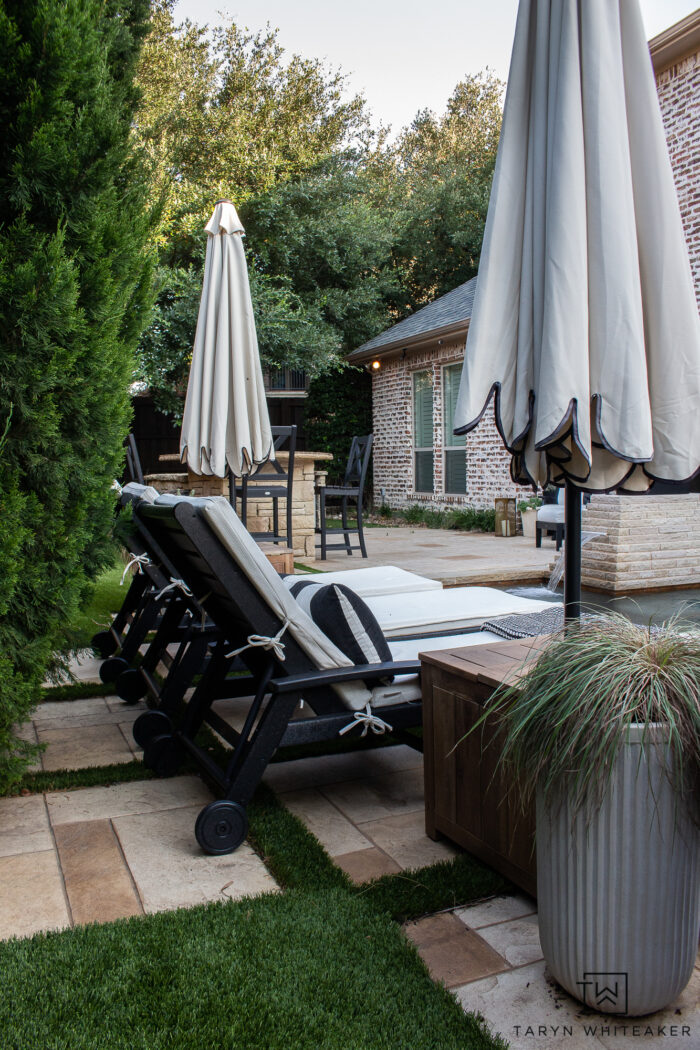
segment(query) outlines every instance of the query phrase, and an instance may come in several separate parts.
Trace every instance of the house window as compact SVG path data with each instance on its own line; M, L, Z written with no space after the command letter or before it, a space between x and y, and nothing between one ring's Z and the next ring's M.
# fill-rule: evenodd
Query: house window
M466 436L454 436L454 419L462 368L462 363L443 367L444 440L444 482L446 494L466 494Z
M431 372L427 370L413 373L414 450L415 460L415 492L433 493L433 393Z

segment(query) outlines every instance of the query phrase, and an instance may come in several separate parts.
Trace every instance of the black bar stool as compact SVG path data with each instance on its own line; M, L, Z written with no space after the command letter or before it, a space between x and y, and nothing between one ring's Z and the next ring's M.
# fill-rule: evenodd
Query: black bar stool
M285 427L270 427L274 442L275 455L280 450L288 452L288 462L286 468L282 467L276 458L263 465L259 472L250 476L244 476L235 487L235 494L241 501L240 517L243 524L247 527L247 499L255 500L272 499L273 528L271 532L252 532L253 539L267 541L277 544L283 543L293 549L292 522L292 502L293 478L297 428L293 425ZM286 500L286 533L279 532L279 499Z
M362 514L363 510L363 492L373 444L373 434L360 437L353 437L344 479L343 486L318 486L315 491L319 498L319 527L315 530L320 536L320 543L315 545L321 549L321 560L325 560L329 549L344 549L350 557L353 550L360 549L363 558L368 557L364 540ZM327 500L340 500L341 528L327 528ZM357 510L357 526L348 525L348 501L355 501ZM327 543L327 536L343 535L343 543ZM359 544L350 544L351 533L357 533Z

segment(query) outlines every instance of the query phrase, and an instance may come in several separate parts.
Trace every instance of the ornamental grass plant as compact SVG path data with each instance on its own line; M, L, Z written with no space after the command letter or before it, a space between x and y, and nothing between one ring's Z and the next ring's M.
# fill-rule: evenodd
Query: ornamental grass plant
M668 749L670 757L669 773L678 792L697 809L700 780L700 632L676 617L659 626L638 626L620 614L599 615L565 627L546 647L537 661L518 682L495 693L483 717L496 717L503 729L502 761L511 766L523 806L530 805L538 788L546 804L554 804L564 787L576 813L588 799L599 803L605 793L619 749L629 727L640 723L644 728L643 744ZM654 730L661 724L664 733Z

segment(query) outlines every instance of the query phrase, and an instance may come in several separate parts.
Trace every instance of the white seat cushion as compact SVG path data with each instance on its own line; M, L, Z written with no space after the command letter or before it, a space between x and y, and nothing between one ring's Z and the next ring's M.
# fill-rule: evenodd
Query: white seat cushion
M450 649L470 645L483 645L493 641L502 642L500 637L488 631L476 631L458 635L424 637L390 642L391 657L396 661L417 660L420 653ZM372 691L372 706L376 708L385 707L401 702L417 701L421 699L421 689L419 675L396 676L390 685L378 685ZM387 721L391 721L390 713L386 715Z
M154 503L159 498L160 494L155 488L135 482L129 482L122 488L121 497L121 501L123 505L130 502L137 502L140 500L150 503Z
M320 584L343 584L356 594L364 598L388 594L411 593L422 591L440 591L443 584L439 581L429 579L395 566L378 566L347 570L309 574L290 575L284 578L285 585L291 587L301 579L310 579Z
M333 644L294 599L246 529L225 497L216 497L201 503L202 514L224 547L280 621L287 624L286 628L317 669L330 669L354 666L352 661ZM334 686L334 690L345 705L353 710L361 710L371 699L371 693L362 682L348 682Z
M557 504L548 504L539 508L537 512L537 522L546 523L552 524L561 523L565 522L565 508Z
M480 626L484 621L498 616L537 612L550 607L552 603L516 596L496 588L482 587L448 588L442 591L372 597L365 599L388 639L404 634L425 636L451 630Z

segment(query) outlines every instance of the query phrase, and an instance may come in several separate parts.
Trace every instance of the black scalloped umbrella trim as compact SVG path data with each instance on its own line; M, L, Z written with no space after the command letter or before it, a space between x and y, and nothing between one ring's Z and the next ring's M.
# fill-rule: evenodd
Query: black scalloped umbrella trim
M602 395L594 393L593 398L596 424L600 440L593 443L595 448L603 448L619 460L630 464L630 469L613 485L601 488L593 487L586 484L589 475L580 476L567 469L565 465L573 459L571 451L561 446L561 442L570 437L589 467L590 475L591 461L580 441L578 429L578 399L572 399L563 418L554 431L536 444L535 451L545 452L547 464L547 484L561 485L560 481L553 481L552 473L561 474L583 491L601 494L624 490L625 483L639 466L651 481L666 482L685 486L700 476L700 466L686 479L669 479L653 473L644 466L651 461L648 457L638 458L627 456L620 452L606 439L601 427ZM489 391L482 409L476 418L454 430L454 435L466 435L478 426L487 410L492 398L494 402L494 418L497 430L506 449L512 457L510 472L513 483L530 485L536 489L537 484L526 467L523 450L534 420L535 391L530 390L528 400L528 418L524 429L509 443L505 436L501 411L501 382L495 381Z

